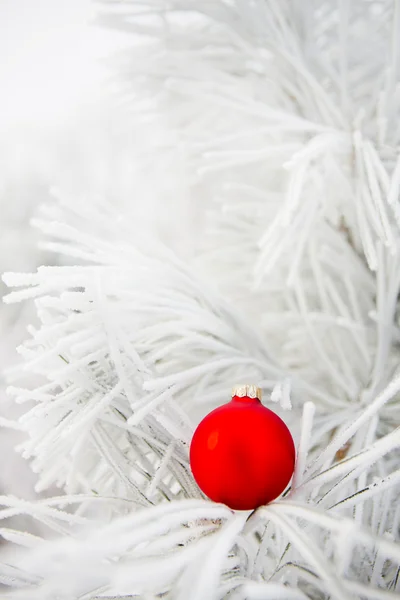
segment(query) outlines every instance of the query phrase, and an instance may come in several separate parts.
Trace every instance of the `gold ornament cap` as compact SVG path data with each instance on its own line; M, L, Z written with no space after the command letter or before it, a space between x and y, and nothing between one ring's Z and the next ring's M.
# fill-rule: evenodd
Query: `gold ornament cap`
M232 397L236 396L241 398L243 397L256 398L261 401L262 399L262 389L253 384L239 384L232 387Z

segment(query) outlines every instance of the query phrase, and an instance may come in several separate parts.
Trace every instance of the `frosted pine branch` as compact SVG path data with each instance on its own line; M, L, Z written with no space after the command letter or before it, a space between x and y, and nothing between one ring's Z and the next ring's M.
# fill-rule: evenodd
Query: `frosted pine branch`
M20 449L38 475L38 491L59 485L65 496L33 502L2 497L1 519L24 514L47 529L42 538L4 526L0 531L8 546L24 548L0 567L1 582L13 589L6 596L25 599L168 598L335 600L396 598L400 589L399 373L399 142L399 4L393 1L300 3L294 1L200 2L192 0L103 1L101 23L132 35L134 46L110 61L122 85L119 100L131 106L133 118L145 124L154 141L154 176L173 189L184 172L187 197L201 218L192 258L179 256L130 219L128 208L56 192L58 202L44 208L36 221L47 249L64 257L67 266L39 268L36 274L5 274L4 280L11 289L7 302L35 300L39 323L20 350L26 372L40 380L36 387L22 382L9 390L18 402L36 401L15 426L27 432ZM291 487L277 501L250 514L235 513L202 497L189 470L188 449L194 425L205 412L225 401L231 384L245 380L259 384L279 405L298 442L298 459Z
M72 492L81 489L98 491L106 481L111 493L129 492L141 504L149 504L145 491L157 469L157 461L167 451L176 476L181 482L185 495L196 492L188 471L187 448L191 438L192 424L184 409L203 411L226 398L226 382L250 377L256 380L279 377L281 370L270 357L257 333L211 291L204 289L172 255L168 262L167 251L159 256L153 242L141 240L152 256L147 256L128 240L132 233L111 216L107 215L108 241L100 238L93 244L96 226L100 236L104 220L94 212L90 219L93 231L89 237L73 226L51 221L41 221L40 226L47 234L60 235L63 252L90 258L94 266L40 267L36 276L29 277L29 287L15 290L6 300L11 301L34 297L43 327L31 331L32 339L20 350L26 361L25 368L48 381L35 390L11 389L18 402L33 398L38 404L24 415L22 422L30 438L22 447L25 458L34 458L33 468L41 474L37 489L43 489L54 483L65 486ZM4 277L8 285L19 285L25 278L10 274ZM150 445L154 455L140 466L134 461L149 450ZM59 242L49 242L48 247L59 248ZM137 481L132 481L131 468L136 471ZM176 495L168 492L169 500Z
M90 217L91 233L87 240L74 221L85 222L78 209L62 209L63 222L40 221L41 230L63 239L63 253L91 255L91 266L40 268L36 276L5 275L6 282L17 286L13 299L35 298L42 325L21 350L29 370L49 381L35 390L11 389L19 401L35 398L36 406L21 419L29 437L21 448L39 474L38 490L55 483L74 495L35 504L6 501L3 517L27 514L57 534L77 539L43 543L4 528L3 535L10 542L35 548L33 555L23 558L23 575L15 578L15 585L24 589L33 576L38 583L37 592L29 588L30 597L49 598L62 592L78 598L131 593L163 593L169 589L174 597L186 597L193 583L192 566L204 576L195 582L199 599L204 594L248 593L254 567L266 582L284 566L306 561L306 573L290 574L285 584L301 590L310 597L329 589L336 599L368 588L369 579L360 576L358 545L371 557L376 556L376 544L384 532L396 532L400 515L392 506L400 485L395 451L400 445L399 429L370 444L376 436L377 412L397 395L398 377L366 409L354 407L337 425L335 413L326 418L334 437L324 450L321 436L313 435L305 412L302 438L310 449L300 487L294 487L289 498L300 498L299 514L311 524L297 533L291 501L279 501L289 509L282 517L271 512L268 529L262 520L270 509L259 509L247 523L225 508L225 518L213 515L214 505L202 500L203 513L192 513L183 521L183 499L201 496L191 476L188 461L188 447L192 430L191 417L205 399L210 406L226 397L226 380L240 379L252 369L257 379L280 377L280 372L253 332L225 306L214 291L204 290L173 255L162 263L152 243L145 255L140 237L134 244L124 237L124 227L107 215L107 238L98 238L103 222L99 208ZM382 562L392 565L376 583L391 586L399 559L396 545L382 540ZM127 519L139 519L145 509L150 520L138 542L141 551L122 547L124 536L133 544ZM327 565L332 551L352 527L355 547L347 550L347 562L338 554L340 568ZM75 569L73 585L62 574L69 572L68 557L84 569L80 575ZM211 548L217 548L214 534L222 547L218 564L208 556ZM151 533L157 513L166 537L160 546L159 529ZM175 530L166 516L171 509L180 517ZM384 502L386 520L372 521ZM351 521L353 507L364 508L357 521ZM61 556L62 571L56 568L49 556ZM348 444L347 455L338 463L338 451ZM149 572L135 566L137 559L142 564L147 556ZM52 507L79 506L72 514ZM111 561L110 570L100 569L98 561ZM155 583L149 575L154 568L160 576ZM91 567L77 556L91 556ZM270 554L265 543L276 538ZM104 526L104 544L96 538ZM328 531L321 538L315 525ZM147 554L140 545L146 539ZM362 448L358 455L350 448ZM313 558L322 551L323 559ZM113 539L119 548L109 545Z

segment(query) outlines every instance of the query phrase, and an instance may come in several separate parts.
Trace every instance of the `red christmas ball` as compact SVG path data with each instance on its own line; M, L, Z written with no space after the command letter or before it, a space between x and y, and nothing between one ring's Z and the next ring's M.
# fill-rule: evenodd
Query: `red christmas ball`
M190 463L194 478L201 489L211 500L223 503L235 510L250 510L269 503L284 491L293 474L295 461L295 448L291 433L281 418L262 404L260 391L254 386L243 386L236 389L230 402L210 412L200 423L194 433L190 449Z

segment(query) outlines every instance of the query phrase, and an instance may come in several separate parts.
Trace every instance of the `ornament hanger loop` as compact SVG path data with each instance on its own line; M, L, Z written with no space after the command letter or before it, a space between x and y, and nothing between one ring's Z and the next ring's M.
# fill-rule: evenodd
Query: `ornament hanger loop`
M232 397L236 396L237 397L243 397L256 398L261 401L262 399L262 389L253 384L241 384L235 385L232 389Z

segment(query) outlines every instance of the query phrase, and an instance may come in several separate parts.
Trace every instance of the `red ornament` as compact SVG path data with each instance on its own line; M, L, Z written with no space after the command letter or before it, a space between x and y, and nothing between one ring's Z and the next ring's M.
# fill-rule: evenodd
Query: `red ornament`
M235 510L250 510L269 503L284 491L293 474L295 461L295 448L291 433L281 418L260 403L261 390L252 385L234 388L232 401L210 412L200 423L194 433L190 449L190 463L195 480L204 493L213 501L223 503Z

